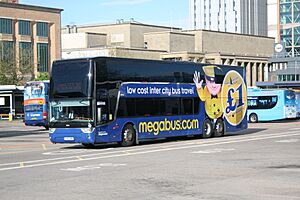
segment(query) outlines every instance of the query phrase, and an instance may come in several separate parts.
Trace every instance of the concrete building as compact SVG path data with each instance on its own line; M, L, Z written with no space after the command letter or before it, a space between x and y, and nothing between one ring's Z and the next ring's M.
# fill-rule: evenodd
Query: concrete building
M227 32L246 34L255 35L267 36L267 0L189 0L190 11L190 15L191 27L194 29L202 29L218 31Z
M1 61L6 60L11 60L15 61L17 69L22 67L22 60L25 51L30 53L29 60L34 68L33 75L35 78L39 72L49 72L52 61L61 58L61 36L60 32L61 24L61 13L62 9L44 7L20 4L16 1L2 1L0 3L0 43L2 47L0 50L0 55Z
M74 26L69 26L62 28L62 56L64 59L69 58L104 56L133 58L163 60L186 61L205 63L232 65L239 65L246 68L248 86L256 85L256 81L263 81L268 80L268 58L272 55L273 51L274 38L258 36L229 33L204 30L198 30L184 31L179 28L167 27L150 25L133 22L120 23L104 25Z

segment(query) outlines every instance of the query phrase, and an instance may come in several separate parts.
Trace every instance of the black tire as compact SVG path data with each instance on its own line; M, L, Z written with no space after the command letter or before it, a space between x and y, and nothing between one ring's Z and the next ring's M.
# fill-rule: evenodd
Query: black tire
M208 138L212 137L213 133L213 126L212 122L208 119L205 119L203 123L203 127L202 131L203 129L202 134L202 138Z
M252 113L251 115L250 113L249 120L251 123L257 123L258 122L258 118L256 114L254 113Z
M88 143L82 143L83 146L87 148L94 148L96 146L94 144Z
M129 146L130 146L134 145L136 141L135 142L136 138L136 134L135 130L131 124L126 124L122 131L122 142L120 142L120 145L124 147Z
M224 135L224 128L225 130L224 121L222 119L218 119L215 124L214 135L214 137L220 137Z
M49 126L48 125L43 127L46 128L44 129L49 130Z

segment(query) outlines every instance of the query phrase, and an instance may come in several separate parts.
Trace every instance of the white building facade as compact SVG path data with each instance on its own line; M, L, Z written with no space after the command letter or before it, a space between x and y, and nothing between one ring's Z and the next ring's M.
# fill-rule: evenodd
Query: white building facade
M189 0L190 12L190 17L191 25L193 29L202 29L218 31L227 32L246 34L254 35L267 36L267 0Z

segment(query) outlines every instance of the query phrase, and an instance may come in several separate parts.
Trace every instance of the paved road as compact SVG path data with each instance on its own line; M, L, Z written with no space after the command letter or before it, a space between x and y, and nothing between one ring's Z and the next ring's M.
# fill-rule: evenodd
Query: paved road
M49 142L47 132L41 128L31 127L25 127L21 122L0 122L0 188L1 200L12 199L132 199L185 199L189 200L210 199L273 199L277 200L288 199L300 199L300 121L279 121L281 122L250 124L250 128L242 133L219 138L203 139L191 138L145 142L137 146L125 148L114 145L102 145L92 149L86 149L79 145L54 145Z

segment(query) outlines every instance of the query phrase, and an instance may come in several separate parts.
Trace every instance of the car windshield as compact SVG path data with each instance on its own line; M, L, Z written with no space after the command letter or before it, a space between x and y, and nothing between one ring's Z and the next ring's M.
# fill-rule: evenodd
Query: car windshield
M93 121L91 105L90 100L56 100L51 102L50 103L51 111L50 118L50 122L68 121L77 122L91 122Z

